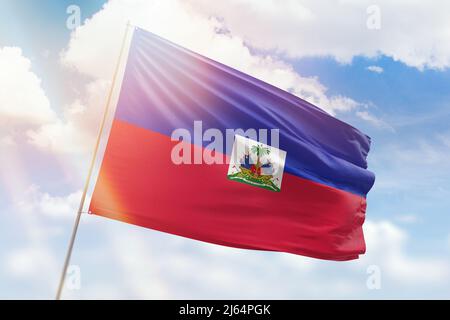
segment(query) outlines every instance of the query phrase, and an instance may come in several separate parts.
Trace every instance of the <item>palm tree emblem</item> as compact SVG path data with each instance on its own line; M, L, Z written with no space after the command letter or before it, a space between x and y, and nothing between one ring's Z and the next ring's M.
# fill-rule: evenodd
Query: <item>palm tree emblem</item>
M257 160L256 163L252 169L253 169L252 172L257 174L258 176L261 175L261 166L262 168L261 158L265 155L269 155L270 153L270 149L260 144L258 145L256 145L252 146L251 151L257 156Z
M249 185L266 189L280 193L281 181L281 177L283 173L284 165L286 156L286 152L271 146L240 136L236 136L236 140L233 149L229 170L227 175L228 179L244 183Z

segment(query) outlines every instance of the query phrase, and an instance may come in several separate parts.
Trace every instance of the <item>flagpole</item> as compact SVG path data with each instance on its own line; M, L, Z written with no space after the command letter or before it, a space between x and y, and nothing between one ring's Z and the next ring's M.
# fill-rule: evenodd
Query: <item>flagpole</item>
M74 224L68 248L65 259L64 264L59 283L56 296L56 300L60 300L64 286L66 274L68 269L74 245L81 218L82 213L91 179L101 140L101 138L106 122L109 111L115 85L120 67L120 65L124 51L127 37L131 26L130 22L128 20L118 59L115 69L111 85L106 104L104 108L104 112L97 138L86 181L85 182L83 192L77 214Z

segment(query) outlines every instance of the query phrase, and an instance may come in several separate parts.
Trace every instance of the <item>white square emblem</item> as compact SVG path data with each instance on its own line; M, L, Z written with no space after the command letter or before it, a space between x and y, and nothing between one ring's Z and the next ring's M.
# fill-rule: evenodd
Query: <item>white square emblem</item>
M286 151L285 151L236 134L232 152L228 172L228 179L277 192L280 192L286 157Z

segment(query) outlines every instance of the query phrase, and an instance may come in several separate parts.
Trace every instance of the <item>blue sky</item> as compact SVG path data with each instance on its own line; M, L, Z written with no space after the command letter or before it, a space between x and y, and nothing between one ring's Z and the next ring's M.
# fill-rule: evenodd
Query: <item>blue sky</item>
M316 76L334 93L339 93L371 105L372 112L385 122L388 127L378 128L356 118L351 114L341 114L339 117L366 132L373 140L372 152L369 158L374 160L381 158L380 162L372 160L370 168L379 175L377 180L383 179L382 173L388 168L395 169L399 167L408 168L408 163L393 163L397 160L382 156L391 148L397 148L400 153L404 149L410 150L418 147L422 142L435 144L438 136L449 134L450 110L448 103L450 95L450 72L430 70L419 71L387 57L372 59L357 56L351 64L338 64L331 59L305 59L293 62L296 69L304 75ZM436 194L439 187L446 188L447 173L440 168L433 168L436 176L424 176L422 172L415 172L416 167L403 173L397 172L399 179L407 175L413 179L416 174L418 180L430 179L427 188L412 190L405 185L406 191L377 188L377 184L369 196L371 208L376 213L378 218L387 218L396 213L414 212L422 220L420 224L410 225L409 229L420 238L416 246L425 246L426 250L430 250L429 242L435 242L437 234L443 237L448 233L449 217L444 213L448 204ZM370 72L366 68L372 65L381 66L384 70L382 74ZM422 170L427 172L430 168L424 162ZM415 157L427 157L418 151ZM439 181L430 180L435 178Z
M353 28L352 23L364 25L367 4L328 4L324 7L311 1L287 2L272 10L270 1L232 1L214 6L203 0L191 0L181 4L176 1L138 1L132 6L121 0L115 0L103 10L101 1L22 1L0 0L0 65L11 66L1 83L11 77L20 77L23 87L14 86L0 98L1 103L10 103L16 114L0 109L0 164L0 298L52 298L64 255L95 135L98 118L106 93L124 22L130 19L138 25L281 87L316 99L318 105L368 134L374 140L368 166L378 178L368 198L367 224L368 252L359 262L335 263L282 254L254 252L218 247L90 216L84 215L72 262L81 267L82 285L80 289L66 291L67 298L236 298L450 298L450 217L450 126L450 52L448 34L439 32L449 26L433 5L408 6L382 1L380 5L383 21L380 31ZM80 5L83 25L73 33L65 27L67 5ZM414 12L436 13L432 23L421 22L410 31L402 26ZM366 285L370 265L379 266L383 285L380 290L369 290ZM41 105L29 106L10 93L12 89L40 99ZM399 10L405 15L397 30L388 13ZM273 27L266 34L253 30L267 26ZM334 12L346 17L348 24L342 24ZM318 41L310 37L310 30L316 30ZM369 71L370 66L380 67L379 72ZM38 121L38 114L49 114ZM253 24L242 23L250 18ZM5 50L14 47L22 51Z

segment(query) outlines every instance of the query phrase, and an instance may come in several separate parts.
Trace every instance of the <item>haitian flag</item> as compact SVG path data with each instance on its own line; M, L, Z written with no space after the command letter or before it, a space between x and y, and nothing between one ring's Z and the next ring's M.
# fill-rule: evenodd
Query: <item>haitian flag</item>
M362 228L366 209L366 196L374 182L374 174L367 170L366 158L370 147L370 138L351 126L337 119L315 106L291 94L229 67L188 50L136 27L133 37L117 107L108 142L90 205L90 213L173 234L216 244L240 248L285 252L329 260L353 260L366 251Z

